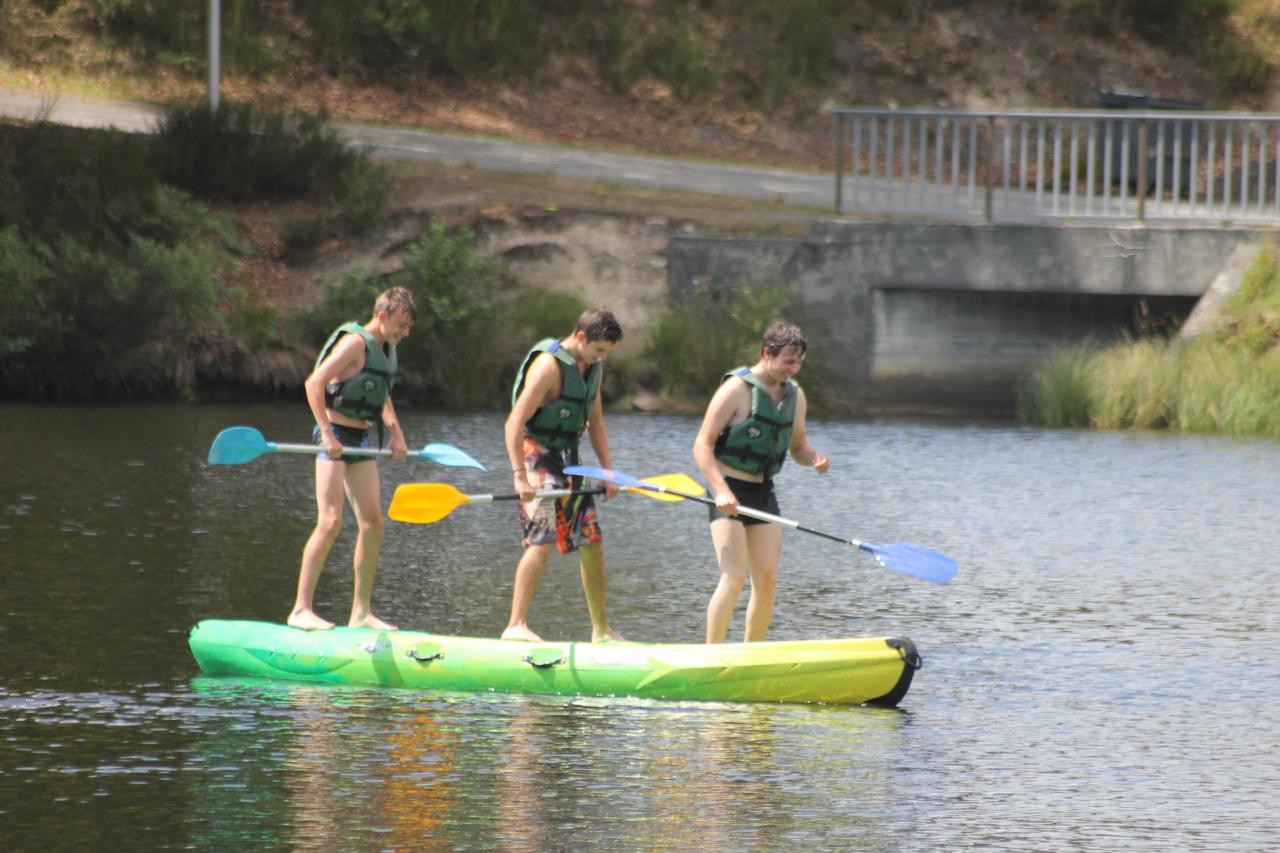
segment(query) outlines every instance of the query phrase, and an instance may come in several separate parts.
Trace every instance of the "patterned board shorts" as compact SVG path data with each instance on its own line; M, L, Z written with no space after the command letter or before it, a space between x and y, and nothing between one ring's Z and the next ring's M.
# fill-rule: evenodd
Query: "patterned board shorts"
M554 543L561 554L569 554L585 545L602 542L602 535L596 516L594 495L579 495L552 499L538 499L519 503L519 516L522 526L524 547ZM525 467L529 483L537 490L581 487L581 478L566 476L563 472L565 461L559 452L547 450L526 435L524 439Z

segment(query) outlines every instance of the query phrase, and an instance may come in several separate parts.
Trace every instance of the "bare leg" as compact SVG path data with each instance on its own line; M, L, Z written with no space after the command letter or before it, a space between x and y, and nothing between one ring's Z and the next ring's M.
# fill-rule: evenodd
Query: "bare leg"
M317 523L304 548L294 608L286 621L290 626L307 629L330 629L334 624L322 618L313 610L314 592L329 552L341 529L343 505L343 464L320 457L315 461L315 489L317 508Z
M747 539L742 524L724 517L711 523L710 527L713 544L720 570L720 578L707 609L706 643L724 642L736 603L746 580L748 560Z
M540 642L541 638L529 628L527 621L529 607L549 555L553 546L549 543L540 545L531 545L526 548L517 566L511 611L508 624L501 635L501 639L523 640L533 642Z
M354 574L353 601L349 625L353 627L368 627L380 630L396 630L395 626L382 620L372 612L372 594L385 526L380 504L379 477L375 462L347 465L345 481L346 491L357 520L358 532L353 561Z
M774 605L782 538L782 529L773 523L749 526L745 530L750 560L751 587L745 622L744 642L756 642L763 641L770 625Z
M592 624L592 642L601 642L609 640L621 641L625 638L609 627L606 612L606 576L602 542L586 544L580 550L580 574Z

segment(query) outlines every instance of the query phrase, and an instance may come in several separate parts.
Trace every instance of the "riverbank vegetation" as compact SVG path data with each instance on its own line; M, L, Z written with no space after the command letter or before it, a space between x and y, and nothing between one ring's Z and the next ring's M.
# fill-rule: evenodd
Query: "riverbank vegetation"
M1184 432L1220 432L1230 434L1280 436L1280 274L1275 243L1269 240L1244 278L1240 288L1224 306L1212 329L1189 339L1157 337L1122 342L1108 347L1081 345L1056 353L1031 375L1019 398L1019 415L1024 421L1052 427L1089 427L1105 429L1166 429Z
M515 366L534 339L565 334L586 306L579 297L522 284L500 263L479 253L468 228L449 228L436 217L372 269L356 264L316 279L310 296L283 301L265 298L262 281L263 243L276 243L287 258L303 257L317 244L350 242L379 224L391 177L388 168L345 146L319 118L258 111L225 101L214 113L198 103L167 110L154 136L76 129L44 122L0 124L0 183L12 188L0 209L0 309L0 396L36 399L198 399L299 393L315 348L339 322L366 319L376 294L390 286L407 286L415 295L420 313L412 335L402 345L399 395L404 401L462 409L506 406ZM702 403L722 370L746 360L767 323L784 312L785 292L762 282L732 305L695 305L660 316L649 340L637 341L615 360L605 391L613 402L640 395L681 407ZM273 218L275 235L261 236L262 206L295 204L300 213ZM709 323L723 333L703 334Z

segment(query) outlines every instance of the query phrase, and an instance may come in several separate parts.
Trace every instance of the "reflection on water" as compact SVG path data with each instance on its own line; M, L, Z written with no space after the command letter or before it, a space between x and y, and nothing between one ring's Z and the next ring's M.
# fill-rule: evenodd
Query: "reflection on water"
M189 819L197 847L223 849L272 846L283 841L305 849L339 849L371 845L392 849L457 848L481 836L510 851L614 846L621 836L629 849L776 849L789 838L832 839L830 815L804 794L815 772L836 783L846 801L864 804L884 797L884 759L896 752L904 713L880 710L483 695L401 693L197 677L191 687L203 722L188 765L205 779ZM840 834L862 842L890 836L871 819L854 814L841 821ZM826 741L838 736L839 748L796 748L795 734L807 729ZM839 762L853 753L861 757L854 769ZM779 736L790 739L792 750L779 750Z
M810 429L833 463L828 476L790 465L777 478L783 514L818 528L875 542L915 541L957 557L961 573L944 587L889 572L853 549L788 531L771 638L875 634L911 636L926 658L901 711L360 690L196 677L185 630L204 617L281 619L291 605L301 547L312 525L310 466L282 455L239 466L205 466L203 458L217 430L239 422L260 427L270 440L306 441L304 406L0 407L0 430L21 438L23 457L0 470L0 850L156 848L233 849L867 849L1263 850L1275 845L1271 802L1280 783L1280 685L1269 667L1280 657L1275 483L1280 483L1280 447L1274 441L1046 431L998 426L814 421ZM379 610L402 625L454 634L494 637L505 623L520 535L509 506L464 506L436 525L389 525L376 591ZM623 496L603 506L611 622L634 639L696 642L717 574L701 508ZM689 451L695 418L617 415L609 420L615 467L639 475L695 470ZM574 560L552 558L530 614L544 636L584 640L590 629ZM501 416L402 412L411 444L448 440L501 469ZM411 479L450 482L467 493L505 490L503 474L387 463L386 490ZM351 523L321 579L317 606L340 615L350 604Z

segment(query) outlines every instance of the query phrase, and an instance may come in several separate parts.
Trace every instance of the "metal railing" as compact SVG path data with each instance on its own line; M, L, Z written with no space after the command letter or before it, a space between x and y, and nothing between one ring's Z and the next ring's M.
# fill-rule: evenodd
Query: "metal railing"
M869 108L834 108L838 128L835 179L835 212L977 218L986 222L1061 219L1280 223L1280 116L1182 111L975 111Z

